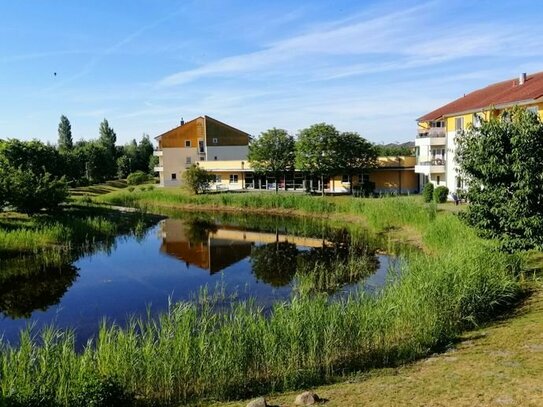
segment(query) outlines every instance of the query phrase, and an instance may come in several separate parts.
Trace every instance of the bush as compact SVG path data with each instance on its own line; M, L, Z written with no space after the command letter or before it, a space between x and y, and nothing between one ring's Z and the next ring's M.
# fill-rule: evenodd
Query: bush
M37 174L27 169L19 169L7 171L7 175L4 184L6 188L5 194L5 198L8 204L13 207L16 211L24 213L31 214L38 212L43 209L48 210L53 210L58 208L60 204L66 201L68 197L68 188L66 183L64 177L60 178L53 177L50 173Z
M194 164L186 170L183 174L183 181L185 182L185 186L194 194L202 193L209 189L210 183L214 180L215 176L211 173L203 169L198 166Z
M131 186L126 189L130 192L133 192L135 188L132 186Z
M449 193L449 189L447 187L443 186L438 186L433 192L433 200L437 203L444 203L448 200L447 199Z
M434 186L431 182L427 182L429 183L425 184L422 192L424 202L428 203L432 201L433 199L434 190Z
M142 171L137 171L133 173L132 173L127 177L127 181L128 185L139 185L147 182L151 180L152 178L147 174Z

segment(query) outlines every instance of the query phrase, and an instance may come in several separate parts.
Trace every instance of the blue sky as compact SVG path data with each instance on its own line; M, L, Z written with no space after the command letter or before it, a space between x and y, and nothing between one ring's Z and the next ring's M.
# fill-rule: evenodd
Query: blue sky
M345 131L357 131L373 142L406 141L415 138L415 118L473 89L497 81L515 77L521 72L543 71L543 4L540 0L492 1L292 1L159 1L127 0L118 1L0 0L0 138L38 139L56 143L58 120L62 113L70 118L75 140L96 138L100 121L105 117L116 130L120 144L147 133L153 137L176 126L182 116L187 120L205 113L255 135L272 126L295 132L315 122L328 122Z

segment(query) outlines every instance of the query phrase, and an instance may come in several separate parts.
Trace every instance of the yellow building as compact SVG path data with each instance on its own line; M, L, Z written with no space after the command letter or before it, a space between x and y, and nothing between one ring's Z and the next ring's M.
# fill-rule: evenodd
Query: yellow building
M287 172L277 180L269 174L263 175L255 174L247 160L250 135L208 116L202 116L186 123L182 121L179 126L156 137L158 148L154 153L159 159L159 164L155 169L159 174L161 186L180 186L182 173L194 163L215 174L215 180L211 186L213 190L275 190L276 182L280 190L321 192L324 180L324 192L329 193L348 193L364 184L373 186L371 193L415 193L419 191L418 177L414 174L415 157L379 157L377 168L368 170L361 174L353 176L339 176L323 179L309 176L299 171Z
M415 143L417 160L415 171L419 176L421 185L430 182L437 186L447 186L451 192L464 188L464 183L459 175L455 160L456 145L455 140L457 132L462 131L472 125L477 127L482 119L488 119L490 114L498 114L503 110L517 105L524 106L543 117L543 72L530 75L522 74L518 78L506 80L474 91L418 118L418 129Z
M347 193L365 183L373 184L373 193L392 193L396 194L417 193L419 189L418 178L414 171L416 160L414 156L400 156L396 157L378 157L378 167L369 170L364 174L352 176L337 176L324 179L324 192L329 193ZM197 163L200 167L215 174L215 181L211 185L212 190L275 190L275 178L271 175L256 175L247 160L229 160L227 161L204 161ZM278 181L280 190L301 191L309 190L317 192L321 190L321 180L317 177L311 178L298 171L285 173Z

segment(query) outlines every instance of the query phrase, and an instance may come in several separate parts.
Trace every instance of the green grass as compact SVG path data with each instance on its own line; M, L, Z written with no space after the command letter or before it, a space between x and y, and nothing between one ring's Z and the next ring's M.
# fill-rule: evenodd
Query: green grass
M409 228L420 235L425 252L411 251L384 289L377 296L360 293L332 303L326 295L297 296L291 301L276 304L268 316L250 302L236 303L228 311L216 312L204 295L200 305L192 303L172 304L170 311L155 319L135 320L126 328L103 323L96 341L79 354L75 351L72 333L50 329L33 339L28 332L23 333L19 347L3 346L0 352L0 389L4 398L24 404L31 400L50 400L59 405L70 405L88 389L88 380L95 384L89 387L99 395L108 395L110 405L129 395L143 405L184 403L203 399L228 399L311 386L329 381L348 372L401 364L424 356L450 343L464 330L491 318L515 302L521 290L518 274L522 265L517 257L499 252L494 243L480 239L451 213L438 213L435 207L427 207L415 198L359 199L325 199L296 195L240 194L193 196L161 190L141 192L117 192L96 198L115 205L156 206L160 204L219 206L285 209L346 217L351 220L361 217L376 232Z

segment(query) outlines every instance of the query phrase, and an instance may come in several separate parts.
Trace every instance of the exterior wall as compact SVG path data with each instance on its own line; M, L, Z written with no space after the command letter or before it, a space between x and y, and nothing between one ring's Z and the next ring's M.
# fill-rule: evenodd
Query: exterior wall
M196 148L198 147L198 140L204 141L205 137L204 128L205 123L203 118L197 118L165 133L159 138L158 145L159 149L172 148L184 148L186 140L191 142L191 147Z
M386 169L381 170L377 169L370 173L369 180L375 184L375 192L380 193L417 193L419 188L418 178L413 169L405 169L391 170Z
M195 163L198 158L197 148L164 148L162 157L159 157L159 165L163 170L159 172L160 178L160 185L165 186L177 186L181 185L181 174L183 170L191 165L186 162L187 158L190 157L191 163ZM176 174L176 180L172 180L172 174Z
M246 160L248 155L248 145L238 146L213 146L207 145L207 161L214 161L216 156L218 161L231 160Z
M234 146L247 146L249 143L249 136L248 134L207 116L204 117L205 125L206 145L209 147ZM208 154L208 160L210 159Z
M221 178L219 182L213 182L210 186L212 190L242 190L245 186L244 178L246 173L240 171L232 170L214 170L212 173ZM230 176L232 175L237 176L239 182L235 183L230 183Z

